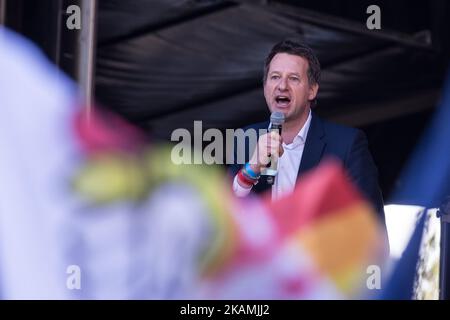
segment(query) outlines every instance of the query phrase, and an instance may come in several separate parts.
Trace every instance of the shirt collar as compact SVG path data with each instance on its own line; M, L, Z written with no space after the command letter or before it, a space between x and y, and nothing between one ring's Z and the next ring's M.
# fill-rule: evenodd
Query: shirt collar
M309 110L309 114L308 117L303 126L299 131L291 144L287 144L283 143L283 147L286 147L287 149L291 149L305 143L311 122L312 116L311 110Z

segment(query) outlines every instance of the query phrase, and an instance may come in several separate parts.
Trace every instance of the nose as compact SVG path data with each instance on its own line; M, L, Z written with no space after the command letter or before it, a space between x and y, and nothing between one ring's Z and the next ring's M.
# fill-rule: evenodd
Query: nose
M281 77L277 87L279 91L283 91L287 90L287 78L283 77Z

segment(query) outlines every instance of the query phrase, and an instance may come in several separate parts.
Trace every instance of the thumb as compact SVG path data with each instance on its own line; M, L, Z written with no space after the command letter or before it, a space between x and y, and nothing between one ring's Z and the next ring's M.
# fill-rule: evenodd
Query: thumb
M279 146L279 156L281 157L282 156L284 152L284 149L281 143Z

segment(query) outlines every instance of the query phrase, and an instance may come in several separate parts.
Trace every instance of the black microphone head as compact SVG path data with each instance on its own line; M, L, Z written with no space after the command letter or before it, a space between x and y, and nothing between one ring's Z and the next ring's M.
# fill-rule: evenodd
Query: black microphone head
M273 125L280 126L285 122L285 116L282 112L276 111L271 114L270 120Z

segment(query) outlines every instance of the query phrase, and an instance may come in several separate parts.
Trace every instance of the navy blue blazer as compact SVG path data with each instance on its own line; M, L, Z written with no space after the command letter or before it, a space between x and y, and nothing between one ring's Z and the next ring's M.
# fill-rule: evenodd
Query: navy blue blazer
M353 181L360 190L373 205L384 225L384 214L382 194L378 182L378 171L369 150L366 136L361 130L332 123L325 120L312 113L312 118L298 172L297 179L304 173L318 165L326 156L333 156L339 158ZM253 187L252 192L260 193L268 190L271 187L262 178L258 184ZM270 122L261 122L244 128L244 130L251 128L256 129L259 135L259 129L267 129ZM240 169L242 165L230 165L230 173L234 177ZM250 154L253 150L248 150L248 144L247 142L245 153L245 161L249 162ZM236 145L235 143L234 158L236 160Z

